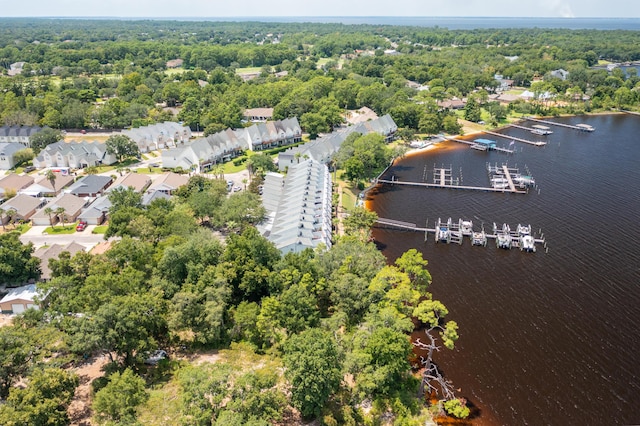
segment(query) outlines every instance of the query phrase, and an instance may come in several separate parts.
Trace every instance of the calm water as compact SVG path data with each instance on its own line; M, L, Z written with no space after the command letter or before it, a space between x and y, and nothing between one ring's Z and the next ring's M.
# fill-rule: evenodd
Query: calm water
M499 250L492 243L485 247L472 247L467 239L462 246L435 244L432 236L425 244L424 234L376 229L373 235L390 260L413 246L423 252L434 280L431 290L450 309L450 318L458 321L461 336L455 351L440 352L438 361L455 386L482 411L476 424L585 425L640 424L640 416L640 152L640 116L608 115L553 120L574 124L582 122L596 126L596 133L585 133L554 126L546 147L538 148L516 142L517 154L481 153L460 144L446 143L438 149L406 158L387 172L402 180L423 181L425 173L431 183L433 166L451 166L464 185L487 186L486 161L529 169L541 189L524 195L385 186L371 192L369 205L382 217L432 226L437 218L472 219L476 228L490 228L492 223L530 224L537 233L540 227L548 242L549 253L540 248L536 254ZM542 139L522 130L510 129L507 133L527 139ZM511 140L489 137L506 147Z
M213 17L175 18L181 20L241 21L281 22L341 23L347 25L358 25L362 24L428 27L438 27L453 30L467 30L493 28L555 28L578 29L617 30L630 30L634 31L640 29L640 18L556 18L524 17L442 17L420 16L307 16L300 17L290 16L241 17Z

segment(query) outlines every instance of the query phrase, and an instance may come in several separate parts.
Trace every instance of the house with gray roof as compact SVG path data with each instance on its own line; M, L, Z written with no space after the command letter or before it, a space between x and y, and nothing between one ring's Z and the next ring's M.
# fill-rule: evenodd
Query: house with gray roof
M35 134L42 130L42 127L36 126L4 126L0 128L0 143L19 143L23 145L23 147L31 147L31 137Z
M228 129L203 138L199 138L171 149L162 152L162 161L163 167L172 169L179 168L186 170L203 171L215 164L228 161L246 150L262 150L294 143L301 140L302 132L296 117L278 121L252 124L252 126L236 130Z
M82 211L90 202L91 200L75 196L74 194L65 193L55 198L34 214L31 219L34 226L51 226L51 220L55 223L59 218L54 214L51 219L45 211L45 209L50 208L55 212L60 207L65 208L64 221L67 223L75 222Z
M79 179L64 192L81 197L96 197L104 193L106 189L112 184L112 178L108 176L94 175L88 175Z
M388 114L377 119L359 123L355 125L342 128L322 137L299 146L288 149L278 155L278 166L280 170L284 170L296 164L305 159L312 159L324 163L328 163L333 155L337 152L344 141L350 134L356 132L365 135L373 132L378 133L384 136L386 141L390 142L393 138L398 127Z
M25 148L23 144L16 142L0 142L0 170L9 170L15 167L16 163L15 157L15 153Z
M18 192L20 193L36 197L44 197L42 196L52 197L56 195L65 188L74 182L74 177L67 174L55 173L56 177L54 181L55 187L45 176L41 176L37 181L28 187Z
M37 198L22 194L19 194L0 205L0 207L5 213L10 210L14 210L17 214L11 219L14 221L20 221L29 220L36 212L40 208L47 202L41 198ZM5 224L9 221L9 217L3 214L2 223Z
M144 193L142 199L142 203L144 206L148 206L154 201L158 199L162 199L169 200L171 199L171 196L164 192L160 191L154 191L152 192L148 192Z
M100 225L105 221L107 217L112 204L107 195L98 197L82 211L78 217L78 220L85 221L89 225Z
M15 173L10 174L0 179L0 194L3 195L7 192L13 191L17 193L26 188L34 183L34 178L28 175L19 175Z
M179 123L167 121L165 122L121 131L123 135L127 136L136 143L140 152L145 152L167 148L174 147L180 144L186 143L191 137L191 129L187 126L180 125Z
M105 143L95 141L93 142L84 140L67 142L61 141L51 144L44 148L40 153L33 161L34 166L41 169L43 168L68 167L74 169L82 169L90 166L105 165L110 165L115 163L117 159L114 154L108 154Z
M268 173L265 178L262 199L268 215L267 221L258 226L259 231L284 254L291 252L297 253L307 248L316 248L322 244L327 248L331 247L332 224L331 219L331 197L332 193L330 173L326 165L320 162L310 159L291 166L286 176L276 173Z

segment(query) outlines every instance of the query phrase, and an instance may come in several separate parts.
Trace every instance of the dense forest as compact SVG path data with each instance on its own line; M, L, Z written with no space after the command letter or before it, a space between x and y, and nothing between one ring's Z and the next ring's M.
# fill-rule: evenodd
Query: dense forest
M24 62L21 75L0 77L0 119L4 125L38 124L56 128L122 128L166 120L181 120L193 128L212 132L241 126L243 108L275 107L275 119L297 115L306 131L313 134L330 130L340 123L342 110L368 106L380 114L390 113L399 126L425 133L444 131L446 113L436 103L450 98L476 97L486 104L486 94L496 90L496 73L513 80L515 85L526 88L535 83L536 93L551 92L569 112L582 112L594 109L632 108L638 104L637 73L591 68L601 60L620 62L640 60L638 32L618 31L531 29L455 31L437 28L323 24L232 23L163 21L41 20L4 19L0 35L0 66L6 75L11 64ZM511 110L523 113L559 113L558 105L513 103ZM246 82L236 73L248 66L258 71L259 77ZM569 72L567 79L553 78L550 73L560 68ZM182 68L167 70L167 61L182 59ZM430 87L422 92L407 85L407 80ZM498 121L505 112L495 111Z
M458 337L456 322L444 320L449 310L427 291L432 278L421 255L413 249L396 259L385 259L370 240L369 228L375 220L365 209L355 210L343 225L347 235L336 236L332 248L283 255L253 227L266 215L256 194L249 191L227 196L225 180L193 176L171 201L158 200L145 207L133 191L113 191L107 237L119 237L106 254L64 253L50 263L53 279L41 285L47 295L40 311L29 310L0 330L0 425L64 425L70 422L68 408L80 381L71 369L103 354L107 359L103 376L91 383L91 413L96 424L272 425L317 420L323 425L370 424L419 425L435 414L461 418L471 415L467 402L439 372L431 355L440 347L452 349ZM341 125L344 110L367 106L379 114L390 114L401 129L399 135L409 139L416 133L460 132L459 118L480 122L482 112L498 122L511 113L555 114L638 107L640 78L633 70L594 68L600 62L640 61L640 33L629 31L514 29L459 31L436 28L326 24L28 19L1 19L0 32L0 125L44 125L56 129L119 129L174 119L207 133L242 126L244 108L272 107L275 119L297 116L305 132L315 136ZM348 178L371 177L377 161L388 162L388 148L374 136L349 138L335 160L346 170ZM31 246L22 245L14 232L0 234L0 282L19 282L40 276ZM550 93L556 102L517 100L506 107L488 100L498 87L496 73L513 80L515 85L539 93ZM462 116L441 106L442 100L467 98ZM426 357L416 358L409 335L419 329ZM170 356L148 366L149 355L160 348ZM192 362L212 350L215 362ZM256 77L246 81L240 75L249 67ZM567 78L554 77L553 70L568 70ZM167 68L167 62L182 59L181 66ZM14 64L23 62L20 74L11 71ZM266 158L253 156L255 167ZM266 171L273 165L268 159L262 167ZM420 91L410 81L429 89Z

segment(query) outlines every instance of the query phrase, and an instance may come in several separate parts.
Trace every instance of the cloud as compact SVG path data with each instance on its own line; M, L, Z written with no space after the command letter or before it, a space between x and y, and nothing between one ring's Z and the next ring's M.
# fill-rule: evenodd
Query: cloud
M564 0L544 0L543 5L550 11L552 16L556 16L566 18L571 18L575 17L571 6L568 1Z

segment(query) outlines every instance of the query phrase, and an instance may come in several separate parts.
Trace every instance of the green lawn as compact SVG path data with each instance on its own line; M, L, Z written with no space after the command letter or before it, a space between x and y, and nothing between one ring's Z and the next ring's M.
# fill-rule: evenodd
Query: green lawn
M261 67L247 67L243 68L236 68L235 72L238 76L240 74L251 73L261 72Z
M98 225L100 226L96 226L92 231L92 234L104 234L106 231L108 227L108 225Z
M76 228L77 224L75 223L71 223L73 224L67 224L63 227L62 225L51 226L46 228L43 233L45 234L54 235L72 234L76 232Z

